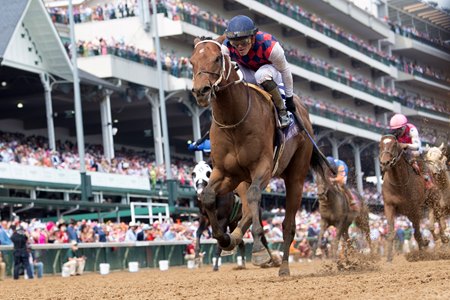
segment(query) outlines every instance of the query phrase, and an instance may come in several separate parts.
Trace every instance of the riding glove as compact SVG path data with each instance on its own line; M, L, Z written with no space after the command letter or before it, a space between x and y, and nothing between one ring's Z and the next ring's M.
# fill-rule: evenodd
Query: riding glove
M293 113L295 113L296 109L296 107L293 100L293 96L288 96L290 97L286 97L286 102L285 100L286 108L287 110Z

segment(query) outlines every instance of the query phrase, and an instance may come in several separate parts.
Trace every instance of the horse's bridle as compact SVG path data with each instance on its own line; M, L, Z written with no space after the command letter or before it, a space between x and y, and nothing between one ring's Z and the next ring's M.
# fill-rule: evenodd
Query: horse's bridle
M399 149L398 144L395 148L397 149L395 156L393 152L386 150L382 151L379 155L380 162L382 157L384 154L388 154L393 158L388 162L388 166L391 167L395 166L401 157L404 151L403 149L400 151L397 150ZM394 142L398 143L397 140ZM392 137L396 138L393 136L392 136Z
M222 45L214 40L203 40L194 45L195 49L199 44L204 43L214 43L219 47L221 55L222 67L220 73L216 73L208 71L202 70L198 71L193 77L195 81L195 77L202 74L213 75L218 76L218 79L211 85L211 98L216 99L216 93L229 87L229 86L237 84L242 82L243 78L241 77L237 80L229 82L222 86L218 86L224 78L226 82L229 79L233 65L229 56L225 56L222 51ZM247 117L249 113L251 108L251 104L250 97L248 89L246 89L248 103L246 112L241 120L234 124L228 125L218 122L214 115L213 111L211 111L212 118L214 122L219 128L224 129L232 129L238 127ZM226 77L224 77L226 70L226 66L225 61L229 62L228 63L228 71Z
M239 83L242 81L242 77L239 80L230 82L223 86L219 86L223 79L228 80L230 76L231 72L232 66L231 58L229 56L225 56L222 51L222 47L221 44L214 40L203 40L194 45L195 49L199 44L206 43L212 43L216 44L219 48L221 55L222 66L219 73L212 72L204 70L198 71L193 77L193 81L198 76L203 74L212 75L218 76L218 79L212 84L211 84L212 98L216 97L215 93L222 90L226 89L230 85ZM226 69L226 60L228 63L228 71L225 77L224 76Z

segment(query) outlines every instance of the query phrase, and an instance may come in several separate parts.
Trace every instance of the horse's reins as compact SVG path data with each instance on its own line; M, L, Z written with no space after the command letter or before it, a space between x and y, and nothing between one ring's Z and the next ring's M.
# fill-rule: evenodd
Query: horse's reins
M389 161L389 166L391 167L395 166L402 156L402 155L404 152L404 150L398 151L398 145L397 148L397 155L394 155L391 151L387 151L387 150L381 152L379 156L381 161L381 157L386 153L392 156L393 158L393 159ZM394 186L405 186L409 183L411 176L408 176L406 183L402 184L395 184L391 182L388 183Z
M229 87L229 86L241 83L243 79L241 78L238 80L230 82L222 86L219 86L223 79L228 80L231 74L232 65L231 60L229 56L224 56L221 50L222 48L221 44L214 40L204 40L197 43L194 47L195 48L202 43L212 43L216 44L219 48L221 53L222 67L220 73L216 73L202 70L196 73L192 80L197 76L201 74L206 74L219 76L219 78L211 85L212 89L212 98L216 98L216 93ZM247 117L251 109L251 103L248 88L246 90L248 103L247 110L245 114L241 120L234 124L230 125L223 124L217 121L212 110L211 111L212 118L214 122L219 128L224 129L232 129L238 127ZM225 59L228 63L228 72L225 78L224 76L226 70Z

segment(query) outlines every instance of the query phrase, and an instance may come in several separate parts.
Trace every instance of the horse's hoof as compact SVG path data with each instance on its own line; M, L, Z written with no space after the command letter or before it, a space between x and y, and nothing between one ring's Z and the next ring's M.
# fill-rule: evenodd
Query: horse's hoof
M271 257L265 248L262 250L257 252L253 252L252 255L252 264L256 266L261 266L270 262L271 258Z
M279 276L281 277L285 277L290 276L290 271L289 266L287 262L283 262L279 270Z
M222 249L220 256L225 257L223 256L227 256L234 255L237 251L237 247L235 247L231 250L226 250Z
M213 271L219 271L219 267L218 266L214 266L213 269Z

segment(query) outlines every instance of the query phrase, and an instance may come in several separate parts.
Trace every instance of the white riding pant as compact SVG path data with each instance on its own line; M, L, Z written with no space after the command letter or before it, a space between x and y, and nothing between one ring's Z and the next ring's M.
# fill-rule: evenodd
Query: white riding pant
M242 72L244 76L244 80L250 83L257 84L259 85L265 81L270 80L274 80L279 86L282 82L282 77L280 72L276 70L276 69L273 65L269 64L264 65L259 68L256 72L240 64L238 64L240 69Z

